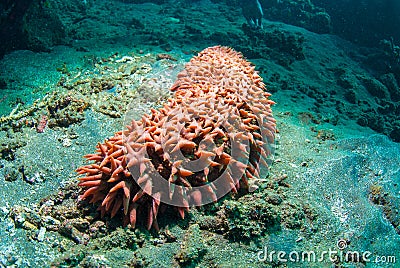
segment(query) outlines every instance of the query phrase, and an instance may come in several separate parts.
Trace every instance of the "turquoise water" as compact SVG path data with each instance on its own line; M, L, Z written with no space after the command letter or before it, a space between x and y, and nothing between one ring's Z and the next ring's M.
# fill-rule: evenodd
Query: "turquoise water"
M1 2L0 87L0 267L399 267L400 229L399 207L400 125L400 43L398 5L396 1L216 1L194 1L42 0L6 1ZM97 144L104 141L153 109L159 110L174 95L169 90L186 64L202 50L217 45L232 47L254 65L275 103L272 108L277 130L267 172L251 182L251 187L220 198L214 203L191 208L182 220L179 209L161 204L157 216L158 225L147 230L148 212L138 212L136 228L123 225L124 210L122 205L113 218L96 210L101 201L94 205L79 199L83 189L78 186L80 176L74 170L89 163L82 156L95 153ZM153 204L150 196L143 204ZM196 157L185 152L192 159Z

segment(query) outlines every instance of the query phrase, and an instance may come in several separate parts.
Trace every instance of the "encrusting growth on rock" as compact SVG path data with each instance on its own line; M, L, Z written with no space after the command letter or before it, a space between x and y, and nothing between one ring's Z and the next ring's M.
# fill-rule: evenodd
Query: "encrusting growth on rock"
M109 214L112 218L120 212L123 216L125 225L130 224L133 228L137 221L144 221L149 230L152 226L158 230L157 215L162 204L174 205L182 218L190 206L197 206L216 201L229 192L236 193L239 189L252 190L256 188L261 168L267 166L267 158L271 153L275 132L275 120L272 116L270 94L266 92L264 83L250 62L246 61L241 54L228 47L215 46L205 49L187 63L184 70L179 74L175 83L171 88L175 95L159 110L152 109L150 114L144 114L141 120L133 120L126 130L117 133L102 144L97 144L97 152L84 156L95 163L78 168L77 172L84 175L78 184L86 189L79 199L88 199L90 203L98 203L102 216Z

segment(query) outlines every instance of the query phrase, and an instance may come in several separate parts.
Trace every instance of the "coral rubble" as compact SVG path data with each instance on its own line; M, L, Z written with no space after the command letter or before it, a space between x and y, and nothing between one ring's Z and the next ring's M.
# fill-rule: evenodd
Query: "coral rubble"
M92 203L98 203L102 215L109 214L112 218L119 213L124 214L124 224L130 223L133 228L138 220L146 222L147 228L158 228L157 216L160 205L174 205L183 219L186 210L191 206L198 206L215 201L229 192L236 192L240 189L251 191L257 188L257 183L261 173L267 166L267 159L271 154L275 131L275 121L272 116L270 94L265 91L265 85L253 66L240 54L229 48L217 46L203 50L187 64L172 87L174 95L160 110L152 109L150 114L145 114L140 121L132 120L125 131L118 132L102 144L97 144L97 152L84 156L95 163L78 168L77 173L86 175L80 179L79 185L86 188L80 199L87 199Z

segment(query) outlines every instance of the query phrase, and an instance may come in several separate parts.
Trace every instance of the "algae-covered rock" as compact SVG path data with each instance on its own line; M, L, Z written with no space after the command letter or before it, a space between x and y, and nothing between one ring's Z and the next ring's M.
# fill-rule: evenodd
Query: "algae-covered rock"
M204 243L204 240L201 233L200 226L197 224L192 224L186 232L184 238L182 242L180 251L175 255L175 259L179 265L185 267L192 266L201 261L201 258L207 253L207 248Z

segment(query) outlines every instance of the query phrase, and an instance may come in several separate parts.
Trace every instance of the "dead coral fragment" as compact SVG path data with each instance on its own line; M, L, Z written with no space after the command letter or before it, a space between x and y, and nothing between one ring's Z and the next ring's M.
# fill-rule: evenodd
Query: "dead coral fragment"
M112 217L121 212L124 216L124 223L134 227L138 219L144 220L147 227L158 228L157 217L160 206L164 204L175 205L182 219L190 206L196 206L215 201L230 191L236 192L240 189L255 189L260 175L260 168L267 165L267 159L270 154L275 132L275 120L272 116L270 94L265 91L265 86L251 64L240 54L229 48L217 46L204 49L186 65L171 89L176 94L160 110L152 109L150 114L146 114L138 121L133 120L125 131L116 133L115 136L96 146L98 152L84 156L95 163L80 167L76 172L86 176L81 178L79 185L86 188L80 199L87 199L92 203L98 203L102 215L108 214Z

